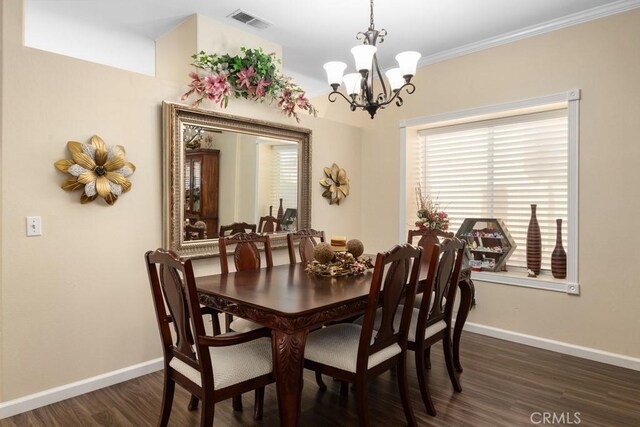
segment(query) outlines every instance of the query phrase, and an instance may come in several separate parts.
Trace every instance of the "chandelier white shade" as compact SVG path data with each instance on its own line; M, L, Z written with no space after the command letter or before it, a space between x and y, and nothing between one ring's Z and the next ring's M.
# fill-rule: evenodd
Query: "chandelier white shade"
M357 33L356 39L362 40L363 44L353 47L350 52L354 55L355 67L358 73L349 73L343 76L347 67L345 63L336 61L328 62L324 65L328 82L333 90L329 95L329 100L334 103L339 95L348 102L353 112L358 108L368 111L372 119L378 109L382 109L395 100L396 106L401 106L403 101L399 94L403 88L409 95L415 91L415 86L410 82L415 73L421 54L414 51L401 52L395 56L399 67L387 70L385 74L388 81L383 78L377 59L377 48L376 43L382 43L387 34L386 30L376 30L373 21L373 0L370 0L371 13L370 26L366 32ZM378 81L381 87L381 92L375 94L374 85L374 78ZM348 98L338 90L342 81Z
M364 45L359 45L352 48L351 52L354 57L355 62L356 70L361 72L367 70L371 70L373 58L377 50L377 47L363 44Z
M385 72L390 86L392 90L399 90L405 83L403 75L400 68L393 68Z
M326 71L328 83L331 85L334 84L340 84L344 72L348 65L343 62L335 61L325 63L323 67Z
M362 77L359 73L351 73L345 75L343 79L345 88L347 94L352 95L357 94L360 90L360 85Z
M395 58L398 63L402 76L411 76L415 75L418 62L422 55L418 52L412 51L400 52L402 53L397 54Z

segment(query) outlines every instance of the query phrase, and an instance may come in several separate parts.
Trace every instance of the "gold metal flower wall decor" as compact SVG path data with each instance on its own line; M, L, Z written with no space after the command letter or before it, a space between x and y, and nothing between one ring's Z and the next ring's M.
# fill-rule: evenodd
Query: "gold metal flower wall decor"
M56 162L55 168L72 176L62 184L61 188L68 191L83 190L80 201L84 205L94 200L99 196L103 198L108 205L113 205L121 194L130 190L131 184L128 177L132 175L136 169L134 165L126 160L124 147L120 145L109 146L98 136L94 134L89 143L82 143L74 141L69 141L66 146L71 154L72 159L63 159Z
M325 188L322 196L329 199L330 204L335 204L339 205L341 200L347 197L350 189L346 171L334 163L331 168L327 167L323 168L325 176L320 181L320 185Z

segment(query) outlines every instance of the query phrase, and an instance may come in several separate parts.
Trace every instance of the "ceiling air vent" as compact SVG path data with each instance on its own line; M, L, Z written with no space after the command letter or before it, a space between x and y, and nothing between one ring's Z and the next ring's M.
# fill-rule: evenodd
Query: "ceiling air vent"
M271 26L271 24L265 21L247 13L239 9L228 15L228 17L242 23L253 27L258 29L263 30Z

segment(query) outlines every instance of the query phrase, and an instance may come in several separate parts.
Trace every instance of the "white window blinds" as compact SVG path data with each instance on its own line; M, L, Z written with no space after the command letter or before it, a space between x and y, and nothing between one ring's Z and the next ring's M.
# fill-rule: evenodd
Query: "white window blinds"
M507 262L509 267L526 267L526 235L531 212L530 204L537 204L537 215L542 237L542 268L550 271L550 257L555 245L556 226L555 219L562 218L565 225L563 229L563 240L566 244L566 226L568 207L568 128L567 109L531 114L422 130L416 147L414 175L426 193L430 194L450 216L450 230L455 232L465 218L493 217L503 219L518 248ZM410 223L415 222L415 209L409 209Z
M276 145L272 146L273 153L272 160L272 183L271 204L274 208L273 215L276 215L279 204L279 199L283 198L283 209L292 208L297 209L298 171L298 152L296 144L287 144L285 145Z

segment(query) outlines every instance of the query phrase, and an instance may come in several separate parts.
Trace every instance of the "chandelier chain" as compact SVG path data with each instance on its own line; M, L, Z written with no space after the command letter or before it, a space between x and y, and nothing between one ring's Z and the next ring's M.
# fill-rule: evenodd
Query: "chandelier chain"
M373 30L374 28L374 17L373 4L373 0L371 0L370 3L370 29Z

